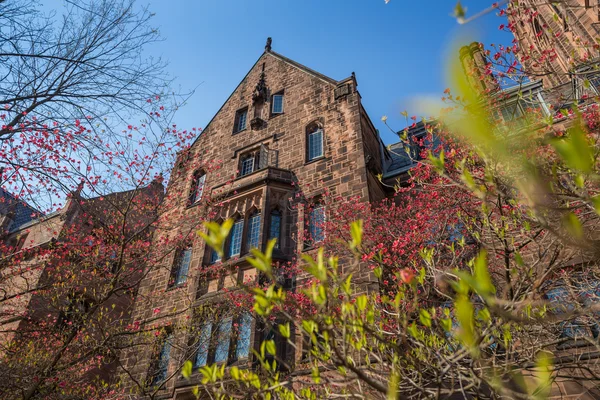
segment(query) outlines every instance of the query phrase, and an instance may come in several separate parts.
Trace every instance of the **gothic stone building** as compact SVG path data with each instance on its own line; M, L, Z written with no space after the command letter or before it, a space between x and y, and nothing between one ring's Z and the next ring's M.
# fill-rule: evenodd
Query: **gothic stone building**
M164 258L164 268L153 268L140 287L133 319L138 321L157 320L157 326L162 326L162 342L153 346L140 346L127 354L125 364L137 385L136 389L170 398L188 398L191 382L176 379L182 359L193 359L196 367L214 362L247 363L252 356L250 348L259 344L262 338L258 324L250 315L237 310L225 309L222 292L233 290L238 283L257 280L257 273L245 259L252 247L264 249L268 239L277 238L274 261L285 262L311 250L323 233L319 225L327 216L327 198L356 198L364 202L376 202L386 198L386 193L378 178L394 161L384 146L362 104L354 74L342 80L332 79L271 50L270 39L263 53L188 151L179 155L168 186L163 213L165 217L157 229L156 240L167 241L190 236L186 245ZM194 233L202 219L220 222L235 219L222 260ZM213 319L203 316L196 337L220 336L218 341L186 351L191 334L180 328L199 319L192 309L166 321L160 319L161 313L187 309L190 303L195 310L203 305L213 314ZM217 266L229 273L211 278L194 272L211 270ZM287 359L297 359L302 351L281 350ZM286 279L288 285L300 276ZM222 341L223 333L232 336ZM209 208L214 213L207 217Z

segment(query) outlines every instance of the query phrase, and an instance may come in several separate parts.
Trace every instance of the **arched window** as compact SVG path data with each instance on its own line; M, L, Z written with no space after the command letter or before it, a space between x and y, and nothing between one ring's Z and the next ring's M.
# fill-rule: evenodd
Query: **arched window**
M261 215L257 210L248 218L247 237L247 246L248 250L254 248L258 248L260 244L260 235Z
M189 197L189 204L193 204L201 200L203 193L206 178L206 174L202 170L195 172L193 177L192 186Z
M269 240L276 239L275 249L280 249L281 225L281 221L282 219L280 211L276 209L273 209L270 214L269 235Z
M324 139L323 130L320 124L315 122L307 126L306 131L307 160L307 161L311 161L321 157L324 155Z
M229 244L228 253L228 257L238 256L241 252L244 223L244 220L240 217L234 224L231 230Z

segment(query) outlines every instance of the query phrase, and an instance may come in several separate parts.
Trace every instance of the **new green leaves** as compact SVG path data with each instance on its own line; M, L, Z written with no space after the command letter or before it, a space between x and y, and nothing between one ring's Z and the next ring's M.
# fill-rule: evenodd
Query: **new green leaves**
M229 219L221 225L215 222L207 222L204 224L207 229L207 233L205 233L198 231L198 235L202 237L205 241L212 249L216 251L220 258L224 258L224 244L234 223L233 219Z

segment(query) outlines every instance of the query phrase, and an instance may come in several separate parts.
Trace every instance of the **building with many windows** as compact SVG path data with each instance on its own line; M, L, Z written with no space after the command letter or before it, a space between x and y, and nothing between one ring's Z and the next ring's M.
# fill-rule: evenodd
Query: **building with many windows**
M136 381L146 384L146 393L157 393L168 398L187 398L190 382L174 379L182 359L194 359L194 370L208 363L245 364L252 361L251 350L263 340L276 334L239 307L231 306L224 293L234 291L237 283L255 281L261 277L245 259L252 248L264 249L268 239L276 239L274 261L285 263L316 247L324 238L323 224L327 217L327 202L331 197L357 198L364 202L378 202L386 197L386 192L378 177L393 161L362 105L355 74L341 80L332 79L273 51L269 40L263 53L188 151L180 154L167 189L168 211L183 221L176 227L158 227L157 234L162 237L182 237L200 227L198 221L205 219L221 222L232 218L234 222L221 257L194 234L190 235L187 244L164 260L164 268L152 270L141 285L133 319L140 320L151 318L154 310L189 309L177 317L160 323L161 339L144 351L130 352L126 361ZM281 282L286 289L292 289L302 277L282 277ZM299 359L303 351L281 348L289 360ZM227 271L220 275L210 271ZM185 329L186 323L195 328Z

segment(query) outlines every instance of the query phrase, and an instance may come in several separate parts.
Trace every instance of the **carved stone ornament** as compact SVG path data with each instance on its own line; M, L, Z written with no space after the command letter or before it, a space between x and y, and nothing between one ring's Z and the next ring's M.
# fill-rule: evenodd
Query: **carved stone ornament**
M265 77L264 70L261 74L259 81L256 86L255 88L252 96L253 104L264 102L267 100L267 87L265 81Z

